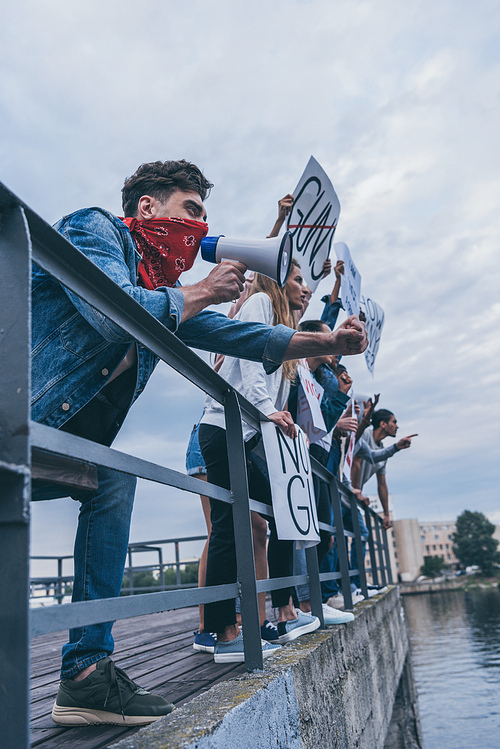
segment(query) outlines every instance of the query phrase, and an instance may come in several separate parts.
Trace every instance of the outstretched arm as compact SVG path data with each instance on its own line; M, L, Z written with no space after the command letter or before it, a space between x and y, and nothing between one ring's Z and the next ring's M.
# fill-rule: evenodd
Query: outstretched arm
M360 322L358 317L354 315L348 318L336 329L329 333L296 332L291 338L285 353L284 360L305 358L328 354L355 355L364 352L368 344L368 340L364 324Z

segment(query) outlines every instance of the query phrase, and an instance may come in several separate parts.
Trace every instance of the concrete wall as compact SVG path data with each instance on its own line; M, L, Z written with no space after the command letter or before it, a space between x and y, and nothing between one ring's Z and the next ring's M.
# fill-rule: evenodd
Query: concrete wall
M390 749L401 749L407 746L420 747L418 715L411 686L411 673L406 666L409 648L408 635L398 589L393 587L384 594L356 606L356 621L306 635L283 647L277 654L266 660L264 672L248 674L214 686L206 693L129 738L114 744L115 749L256 749L271 747L294 749L316 749L320 747L336 749L384 749L399 686L399 705L391 733ZM407 727L405 716L410 716L413 726Z

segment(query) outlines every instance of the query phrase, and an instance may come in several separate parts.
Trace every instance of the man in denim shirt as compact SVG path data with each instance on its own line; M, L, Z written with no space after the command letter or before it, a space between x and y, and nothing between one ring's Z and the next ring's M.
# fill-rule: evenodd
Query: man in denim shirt
M245 265L225 262L215 267L207 277L195 285L181 288L176 282L181 272L191 266L206 229L204 200L211 185L196 166L185 161L144 163L123 187L124 220L98 208L84 209L62 219L55 228L188 346L261 361L268 372L276 370L283 360L322 353L357 354L367 346L364 326L354 317L330 334L298 333L281 325L273 327L231 320L221 314L204 310L207 306L236 299L243 289ZM34 265L32 289L33 354L32 359L32 416L37 421L107 445L111 444L133 402L143 390L158 359L113 322ZM53 720L62 725L97 723L146 724L170 712L173 706L136 685L108 658L113 651L112 622L71 629L69 641L63 648L62 680L53 710ZM81 504L74 550L75 573L73 601L119 596L127 551L136 477L98 466L98 489L73 495ZM34 486L33 499L47 499L66 495L63 489L47 484Z

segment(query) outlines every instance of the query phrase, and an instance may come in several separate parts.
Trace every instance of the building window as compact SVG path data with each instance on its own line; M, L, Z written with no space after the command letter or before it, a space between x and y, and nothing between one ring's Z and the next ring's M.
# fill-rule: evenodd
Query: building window
M433 545L433 549L435 552L436 548L436 545Z
M421 536L421 540L424 544L426 540L426 537L423 535Z
M443 546L441 543L439 546L440 550L443 550Z
M426 551L429 555L430 550L430 546L428 545L426 545Z
M437 541L439 540L439 535L437 534L434 535L434 540Z

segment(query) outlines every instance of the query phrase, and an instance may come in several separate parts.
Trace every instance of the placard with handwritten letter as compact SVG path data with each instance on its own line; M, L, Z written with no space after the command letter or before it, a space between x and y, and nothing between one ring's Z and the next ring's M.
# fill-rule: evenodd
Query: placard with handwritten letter
M365 325L369 341L368 346L364 353L366 364L368 369L372 376L374 376L374 363L378 352L385 315L383 309L372 299L361 295L361 307L365 313L366 319Z
M319 530L311 469L307 441L304 433L298 426L296 439L288 438L273 422L261 422L261 428L270 481L274 514L279 540L296 540L302 548L319 543Z
M361 276L352 259L348 246L344 242L339 242L334 245L335 252L338 259L344 261L344 272L341 278L341 296L344 309L348 315L359 315L360 307L360 298Z
M294 192L294 203L288 218L288 230L292 233L293 245L293 256L300 265L305 282L313 292L323 276L323 263L329 256L333 238L340 214L340 204L330 179L312 155Z
M300 379L300 383L297 400L297 413L296 422L306 434L312 443L317 442L325 436L327 431L320 405L323 396L324 388L313 378L306 359L300 361L296 368Z

